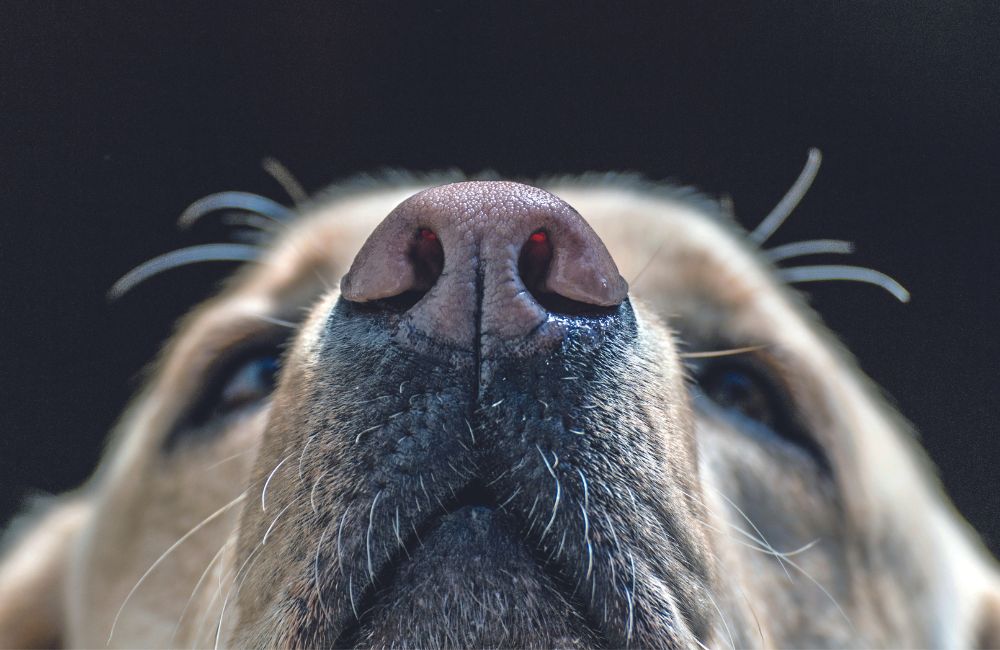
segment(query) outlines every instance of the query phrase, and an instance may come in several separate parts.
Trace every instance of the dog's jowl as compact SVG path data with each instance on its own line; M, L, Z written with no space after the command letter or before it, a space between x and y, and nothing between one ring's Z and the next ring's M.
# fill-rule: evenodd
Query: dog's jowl
M227 193L194 205L185 222L234 211L258 243L194 247L138 267L115 288L120 294L150 275L193 260L248 259L222 292L185 318L147 385L123 417L106 456L91 482L27 516L12 530L0 568L0 645L90 647L740 647L991 647L1000 644L1000 580L993 560L947 501L908 429L784 280L849 279L868 281L906 298L905 290L885 276L862 268L800 264L804 254L841 251L829 240L766 250L763 244L785 213L747 235L716 203L692 193L622 177L594 176L529 185L497 180L402 179L336 188L295 211Z

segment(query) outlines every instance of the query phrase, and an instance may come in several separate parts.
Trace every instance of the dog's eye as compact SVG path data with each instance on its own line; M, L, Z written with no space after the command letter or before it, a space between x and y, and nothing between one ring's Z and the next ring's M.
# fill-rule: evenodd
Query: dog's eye
M708 400L710 404L727 416L743 424L742 429L770 440L779 440L793 445L813 457L821 466L829 468L828 460L822 448L804 425L796 410L794 401L782 385L763 364L742 360L725 359L707 363L695 369L696 394Z
M776 404L773 387L758 373L752 369L726 364L708 368L699 381L702 392L717 405L724 409L738 413L756 422L774 428L776 421L778 408Z
M211 424L259 404L268 398L274 389L280 365L280 349L278 345L263 344L236 351L228 355L224 355L206 375L197 399L178 420L165 442L168 449L190 433L201 432L200 436L214 429Z
M220 414L227 414L247 405L263 400L273 391L279 366L279 357L275 354L265 354L247 359L230 374L221 388L215 410Z

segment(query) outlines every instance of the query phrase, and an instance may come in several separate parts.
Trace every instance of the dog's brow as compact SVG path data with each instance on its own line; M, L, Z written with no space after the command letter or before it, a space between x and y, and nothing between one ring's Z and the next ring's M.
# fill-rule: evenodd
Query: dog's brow
M182 326L182 335L177 338L177 348L168 355L164 372L168 374L182 374L190 378L201 375L225 351L270 334L277 328L290 330L295 324L275 316L261 302L235 298L216 301L194 313Z

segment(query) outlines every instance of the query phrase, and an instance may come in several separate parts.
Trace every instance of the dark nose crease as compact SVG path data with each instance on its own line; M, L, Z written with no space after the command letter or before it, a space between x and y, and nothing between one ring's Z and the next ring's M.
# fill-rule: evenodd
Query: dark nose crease
M353 302L392 300L404 307L410 328L434 340L464 349L484 351L493 346L524 339L541 326L552 312L581 313L606 311L623 303L628 288L603 242L575 210L556 196L537 188L510 182L462 182L429 189L413 196L400 205L372 232L341 283L342 297Z

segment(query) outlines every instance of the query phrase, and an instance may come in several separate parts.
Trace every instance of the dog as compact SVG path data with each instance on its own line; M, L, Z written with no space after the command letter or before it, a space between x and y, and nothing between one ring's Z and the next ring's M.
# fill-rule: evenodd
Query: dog
M806 254L849 252L846 242L818 240L765 249L766 240L788 216L814 176L820 159L814 151L802 175L779 206L751 233L740 228L722 204L691 191L623 176L590 175L533 182L397 175L339 186L292 210L262 197L229 191L197 202L181 218L185 226L220 212L254 241L203 245L168 254L138 267L112 289L119 295L153 274L195 261L247 261L216 296L184 318L147 384L122 418L98 471L86 485L26 517L10 534L0 569L0 645L12 647L612 647L617 648L872 647L1000 647L1000 580L995 562L948 501L906 426L789 284L841 278L877 284L905 301L905 289L877 271L842 265L788 265Z

